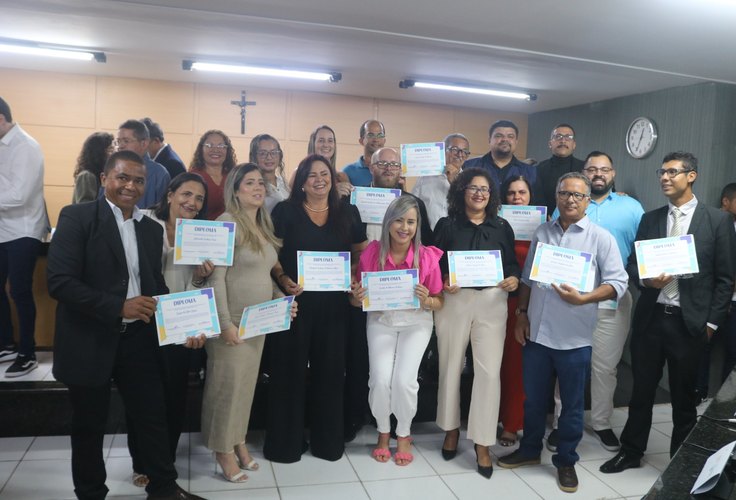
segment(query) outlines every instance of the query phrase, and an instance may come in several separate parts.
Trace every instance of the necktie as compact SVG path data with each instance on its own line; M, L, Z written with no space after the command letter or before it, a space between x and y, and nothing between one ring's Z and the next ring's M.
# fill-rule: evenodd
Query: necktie
M682 232L681 222L682 212L676 207L672 209L673 223L668 237L673 237L680 236ZM666 285L663 289L664 294L671 299L677 296L679 293L678 279L674 278L671 282Z

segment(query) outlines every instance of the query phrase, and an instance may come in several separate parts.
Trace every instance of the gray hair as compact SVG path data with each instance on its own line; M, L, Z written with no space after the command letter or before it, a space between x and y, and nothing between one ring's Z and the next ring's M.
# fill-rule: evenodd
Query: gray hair
M467 142L470 147L470 143L466 136L460 133L454 133L447 135L444 139L444 144L446 149L450 147L450 144L453 139L458 138L463 140Z
M558 179L557 186L557 191L559 191L561 186L562 182L567 179L577 179L582 180L585 184L588 197L591 193L591 182L585 175L580 172L570 172L563 175Z
M405 194L397 198L390 204L385 213L382 225L382 231L380 241L380 247L379 262L380 270L383 271L386 260L390 252L390 233L389 228L394 221L403 216L411 209L415 209L417 218L416 223L416 232L412 242L414 245L414 257L412 267L418 270L419 266L419 256L421 245L421 215L417 201L413 196Z

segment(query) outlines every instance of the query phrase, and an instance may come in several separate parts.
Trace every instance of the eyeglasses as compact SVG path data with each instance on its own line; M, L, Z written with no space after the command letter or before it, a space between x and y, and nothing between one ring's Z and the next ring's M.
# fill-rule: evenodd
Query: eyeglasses
M203 146L208 149L214 149L223 150L228 149L228 145L223 143L217 144L208 143L204 143Z
M401 163L395 162L379 161L372 164L373 165L383 170L389 170L396 171L401 169Z
M134 139L126 138L117 138L113 140L113 146L117 147L120 146L126 146L131 143L140 142L140 140L138 139L132 138Z
M567 200L571 197L573 197L575 201L581 202L582 201L589 197L589 195L582 193L567 191L558 191L557 194L558 199L563 200Z
M466 149L462 149L455 146L454 146L447 148L447 151L457 156L465 156L465 157L469 156L471 152L470 151Z
M679 169L673 168L665 169L661 168L656 170L656 173L659 178L665 175L669 178L673 178L682 173L693 171L692 169Z
M385 134L383 133L373 134L375 133L366 133L365 136L365 138L370 139L383 139L385 138Z
M282 153L283 152L279 149L274 149L276 150L258 150L257 153L257 157L265 159L266 158L278 158Z
M570 134L555 134L551 136L551 139L555 141L562 141L564 140L569 141L573 141L574 139L574 135Z
M611 167L587 167L583 169L583 171L589 174L594 175L598 173L605 174L610 174L614 169Z
M483 197L488 196L490 192L490 188L486 186L479 186L471 185L465 187L465 190L473 195L481 194Z

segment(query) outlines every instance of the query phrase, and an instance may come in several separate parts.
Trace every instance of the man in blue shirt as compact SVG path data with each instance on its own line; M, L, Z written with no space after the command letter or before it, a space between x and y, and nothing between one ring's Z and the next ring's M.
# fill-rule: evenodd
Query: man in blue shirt
M562 176L558 182L557 205L560 214L559 218L541 225L534 234L523 272L519 295L515 333L517 339L523 346L523 376L525 396L524 411L524 434L518 450L498 461L500 467L511 468L539 463L545 429L549 385L556 372L558 378L562 403L562 412L559 419L559 444L551 462L558 468L558 486L565 492L577 491L578 481L574 466L579 459L576 448L582 437L585 383L590 366L593 335L597 319L598 303L605 300L622 298L626 289L628 278L614 237L607 231L591 222L585 213L590 201L591 183L582 173L572 172ZM590 273L593 290L583 294L568 284L548 286L531 280L530 275L538 242L592 254Z
M498 194L500 186L506 178L518 175L524 176L532 187L536 182L536 167L527 164L516 158L514 154L517 146L519 133L518 128L513 122L506 120L500 120L493 123L489 130L489 137L490 151L481 157L475 158L465 161L463 168L478 167L489 171L494 181L494 189Z
M344 167L343 171L348 177L352 185L366 187L371 185L372 179L372 174L370 170L371 156L378 150L384 147L386 141L385 136L385 127L380 121L374 120L367 120L361 125L359 142L364 148L364 154L355 162Z

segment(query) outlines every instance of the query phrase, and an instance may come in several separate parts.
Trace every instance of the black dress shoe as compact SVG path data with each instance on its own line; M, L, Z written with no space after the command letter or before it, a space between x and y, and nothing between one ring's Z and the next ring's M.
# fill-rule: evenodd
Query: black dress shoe
M630 454L624 451L621 451L611 459L600 466L599 470L603 473L618 473L628 469L641 467L641 459Z
M176 488L177 488L175 492L169 495L164 496L160 496L148 495L147 498L149 500L206 500L206 498L195 495L184 490L177 485Z
M484 466L478 463L478 448L480 445L475 444L474 449L476 454L477 470L479 474L487 479L490 479L493 473L493 468L492 464L489 466Z

